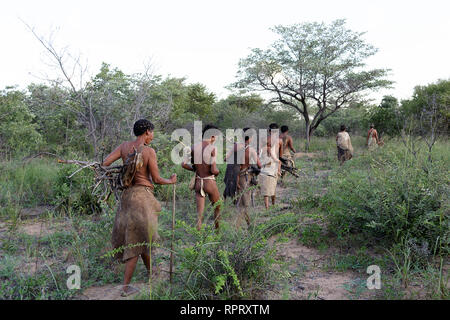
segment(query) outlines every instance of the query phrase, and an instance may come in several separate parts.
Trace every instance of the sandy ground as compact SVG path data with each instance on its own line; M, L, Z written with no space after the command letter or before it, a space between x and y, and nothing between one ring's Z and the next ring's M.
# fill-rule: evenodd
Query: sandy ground
M356 286L362 284L364 280L359 274L351 272L324 271L322 268L326 258L331 253L327 252L322 255L318 250L304 246L295 239L292 239L285 243L280 243L276 244L277 250L277 257L289 263L289 269L294 275L289 281L288 295L285 288L279 288L268 292L266 298L269 299L283 299L302 300L306 299L333 300L366 299L375 293L365 289L361 293L356 292ZM273 243L276 239L276 235L270 239L269 243ZM299 274L296 274L300 270Z
M132 283L132 287L136 288L138 290L133 294L128 295L130 296L124 297L121 296L122 289L122 285L118 284L102 286L96 286L88 288L83 291L83 294L76 297L75 300L127 300L134 299L139 292L144 292L144 290L148 290L147 283Z

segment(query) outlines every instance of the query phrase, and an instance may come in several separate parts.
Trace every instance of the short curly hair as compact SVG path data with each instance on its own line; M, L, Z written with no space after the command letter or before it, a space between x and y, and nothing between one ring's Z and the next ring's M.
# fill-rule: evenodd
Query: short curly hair
M149 121L145 119L140 119L135 122L133 127L133 131L135 135L135 136L139 136L143 134L148 130L153 131L154 129L154 125Z
M205 125L205 126L202 131L202 137L205 138L205 133L207 133L206 136L206 138L210 138L213 134L212 135L210 131L209 133L206 131L211 130L218 130L218 126L217 128L216 126L212 124L209 124Z

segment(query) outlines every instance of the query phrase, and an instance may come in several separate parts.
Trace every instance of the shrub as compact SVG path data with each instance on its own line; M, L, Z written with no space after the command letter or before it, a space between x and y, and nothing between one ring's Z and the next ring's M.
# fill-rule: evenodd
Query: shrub
M83 214L89 214L101 212L100 202L97 196L92 193L92 187L94 180L94 173L88 169L84 169L69 178L69 176L79 168L74 165L65 165L58 170L58 171L56 180L53 189L55 195L54 204L61 210L67 213L71 211Z
M177 272L175 278L176 284L175 297L183 299L231 299L250 298L260 294L270 286L277 275L274 266L277 262L274 257L275 249L267 244L267 239L270 235L290 228L287 222L291 216L274 219L247 230L236 230L226 223L222 221L221 232L217 233L211 227L204 227L199 231L183 222L178 223L178 229L182 229L186 233L178 243L176 256L179 263L176 268ZM187 238L192 237L192 245L185 245Z
M398 147L397 150L380 150L370 158L366 155L351 162L331 178L328 193L322 200L321 205L328 212L327 216L330 230L343 239L354 233L363 234L366 240L385 244L397 243L402 239L414 238L417 243L425 242L430 253L440 248L448 248L448 230L449 220L444 207L445 196L448 185L448 176L442 174L443 166L440 162L433 163L432 170L425 171L418 162L411 165L411 161L405 161L405 154ZM363 168L357 167L363 163ZM369 165L364 167L368 160Z

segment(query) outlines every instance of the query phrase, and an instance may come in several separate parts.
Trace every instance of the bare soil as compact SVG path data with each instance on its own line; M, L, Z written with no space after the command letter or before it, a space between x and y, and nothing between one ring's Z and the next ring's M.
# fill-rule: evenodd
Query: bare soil
M358 294L355 287L365 281L359 273L349 272L325 271L323 267L327 257L335 251L332 247L325 253L321 253L316 249L305 246L295 239L292 239L285 243L277 243L277 258L287 261L290 265L289 270L294 274L289 280L289 291L286 297L286 288L277 288L268 292L266 299L280 299L301 300L308 299L331 300L366 299L376 294L366 289ZM275 243L277 236L273 236L268 243Z

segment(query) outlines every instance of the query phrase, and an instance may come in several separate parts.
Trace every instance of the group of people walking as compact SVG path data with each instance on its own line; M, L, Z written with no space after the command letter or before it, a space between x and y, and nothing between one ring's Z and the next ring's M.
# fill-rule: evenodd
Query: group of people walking
M177 176L174 172L168 180L159 175L157 155L154 149L148 146L154 138L154 126L149 120L142 119L135 122L133 129L136 140L124 142L108 155L102 165L107 167L120 158L125 163L133 152L139 152L140 164L136 166L132 185L123 191L115 219L112 234L112 246L117 252L115 257L125 263L125 271L122 295L127 295L136 290L129 285L139 257L141 257L147 269L150 270L150 258L148 244L159 239L158 230L158 214L161 210L161 205L153 195L154 184L176 184ZM235 143L224 159L232 164L226 167L224 198L232 197L239 208L237 224L244 218L250 227L251 221L248 211L251 200L251 184L255 170L259 173L258 182L261 194L264 198L265 209L276 202L276 189L279 178L283 178L281 164L295 166L292 153L296 153L288 127L271 123L258 153L251 145L253 137L249 128L244 128L244 143ZM219 173L216 160L218 151L214 146L217 137L213 133L217 127L207 124L203 129L201 142L192 146L190 156L182 162L182 168L194 172L191 188L195 191L197 214L197 229L201 230L206 196L214 208L214 225L217 230L220 226L220 195L216 180ZM350 138L345 127L341 125L341 130L337 136L338 158L341 164L352 157L353 151ZM368 144L378 143L378 134L372 125L368 138ZM240 154L241 160L237 159Z

